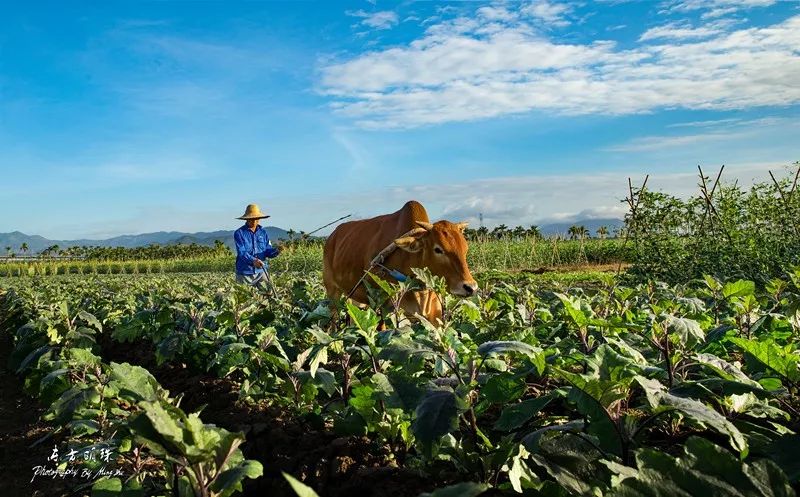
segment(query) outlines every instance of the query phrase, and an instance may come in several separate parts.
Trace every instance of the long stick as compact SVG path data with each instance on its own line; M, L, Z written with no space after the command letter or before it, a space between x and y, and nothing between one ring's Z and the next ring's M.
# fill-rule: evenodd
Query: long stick
M341 217L336 220L322 226L310 232L305 234L304 236L307 237L318 231L319 231L324 228L336 223L342 220L352 216L352 214L348 214L348 215Z
M270 275L266 268L264 266L263 270L269 287L272 293L275 300L277 300L277 292L273 283Z

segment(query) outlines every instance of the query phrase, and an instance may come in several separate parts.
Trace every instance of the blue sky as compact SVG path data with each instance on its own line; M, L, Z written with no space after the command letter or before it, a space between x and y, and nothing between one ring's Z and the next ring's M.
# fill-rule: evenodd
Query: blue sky
M728 180L768 180L767 169L777 171L800 158L800 2L733 0L454 2L376 2L143 2L8 4L0 23L0 233L15 230L55 238L102 237L162 230L195 231L235 228L246 203L256 202L273 215L268 224L308 231L349 212L360 218L393 211L412 197L425 203L431 217L476 222L481 211L486 224L524 225L585 217L621 216L628 175L640 182L649 173L653 187L683 195L695 188L698 163L710 171L725 163Z

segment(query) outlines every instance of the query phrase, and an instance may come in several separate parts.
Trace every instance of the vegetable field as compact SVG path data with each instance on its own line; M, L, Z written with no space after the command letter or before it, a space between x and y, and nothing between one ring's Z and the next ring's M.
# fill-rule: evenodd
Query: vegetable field
M223 496L243 491L247 495L432 495L661 496L665 495L794 496L800 480L800 351L800 269L765 284L708 277L677 286L606 275L582 281L526 273L479 272L480 294L466 299L444 296L444 323L410 322L395 305L404 292L423 286L438 289L443 282L422 271L402 285L373 284L371 309L341 304L339 316L331 316L318 276L285 272L276 280L277 300L233 283L229 274L61 276L5 279L0 284L0 322L9 366L37 401L45 427L38 432L30 454L58 452L51 465L64 471L79 464L67 454L95 449L112 458L80 463L117 472L92 480L41 477L29 483L32 473L4 454L3 467L13 464L20 475L7 488L21 494Z
M506 271L591 264L608 264L630 261L633 255L632 244L625 244L621 239L603 239L570 240L529 237L520 239L488 240L470 242L469 265L476 271L497 270ZM32 262L9 259L0 263L0 277L39 276L66 274L90 275L95 274L154 274L200 272L222 272L229 273L233 271L233 258L232 254L218 255L196 255L175 250L185 256L168 259L123 259L117 258L70 261L42 258ZM277 272L313 272L322 270L323 245L319 243L297 244L287 245L281 257L270 261L271 267ZM130 256L135 256L135 250Z

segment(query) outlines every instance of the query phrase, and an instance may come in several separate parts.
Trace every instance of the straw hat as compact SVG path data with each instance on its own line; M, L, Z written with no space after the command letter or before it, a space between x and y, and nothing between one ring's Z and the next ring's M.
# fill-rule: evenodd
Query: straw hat
M245 213L241 216L236 219L246 220L253 219L261 219L271 217L268 215L266 215L261 212L259 206L256 204L249 204L246 208Z

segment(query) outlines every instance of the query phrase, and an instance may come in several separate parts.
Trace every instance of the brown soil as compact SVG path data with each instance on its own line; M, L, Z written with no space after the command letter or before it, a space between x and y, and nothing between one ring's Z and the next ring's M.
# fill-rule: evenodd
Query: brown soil
M55 439L50 439L32 447L33 444L51 432L51 428L39 419L46 409L23 391L21 380L6 368L12 345L10 335L1 332L0 337L0 473L2 480L0 493L4 496L29 496L40 497L58 495L66 492L69 487L70 480L54 479L39 476L31 483L34 472L33 468L38 465L47 465L47 459L51 454Z
M564 273L569 272L585 272L589 271L606 272L626 271L631 265L630 263L607 263L605 264L583 264L563 265L551 267L541 267L534 269L524 269L519 272L533 274L542 274L552 272Z

